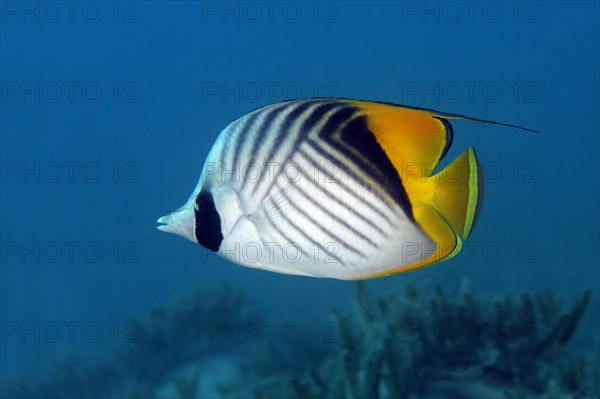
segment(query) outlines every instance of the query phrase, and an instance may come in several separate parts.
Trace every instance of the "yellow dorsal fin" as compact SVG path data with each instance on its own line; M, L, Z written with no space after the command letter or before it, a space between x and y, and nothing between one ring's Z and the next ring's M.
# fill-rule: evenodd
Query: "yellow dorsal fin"
M403 182L414 180L422 180L432 175L433 171L452 144L453 130L449 120L454 119L511 127L531 132L537 131L515 125L432 110L386 103L341 99L339 100L359 108L367 118L367 125L398 172Z
M413 179L420 180L429 176L452 141L452 130L449 123L432 112L388 104L362 101L347 101L353 105L358 107L367 118L367 125L398 172L403 182Z
M346 100L351 104L359 108L367 118L368 127L398 172L413 208L420 206L432 206L458 235L463 238L468 237L475 219L480 195L478 164L474 151L470 148L436 175L432 177L433 171L451 144L453 133L451 125L445 118L465 119L478 122L493 123L497 122L480 120L457 115L443 114L436 111L404 107L391 104Z
M433 171L447 151L452 141L453 131L448 119L459 119L482 123L487 123L511 127L533 132L533 130L514 125L417 108L413 108L392 104L350 100L340 100L359 108L361 113L367 117L367 126L399 174L411 204L415 220L436 245L435 251L416 262L373 275L365 276L360 278L371 278L414 270L453 257L460 251L462 240L468 237L475 223L482 197L481 173L473 148L469 148L437 174L433 176Z

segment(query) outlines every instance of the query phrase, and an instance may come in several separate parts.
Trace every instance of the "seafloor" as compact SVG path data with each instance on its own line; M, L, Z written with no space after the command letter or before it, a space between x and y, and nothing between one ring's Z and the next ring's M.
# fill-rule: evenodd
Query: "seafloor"
M366 283L356 283L355 307L345 313L332 309L329 322L320 325L319 334L288 334L287 340L276 342L257 328L268 324L268 317L242 293L226 286L213 290L195 290L166 308L156 308L137 322L136 344L116 344L98 353L67 353L48 362L43 372L32 375L3 378L1 395L2 399L65 398L338 398L462 398L468 399L565 398L599 398L599 364L592 352L583 352L570 348L569 344L590 302L591 292L584 292L573 303L565 304L559 296L551 293L513 293L494 298L486 298L465 284L450 290L435 286L419 287L407 284L400 293L373 295ZM315 331L308 322L297 331ZM223 339L228 334L242 339ZM239 335L239 328L246 328L244 335Z

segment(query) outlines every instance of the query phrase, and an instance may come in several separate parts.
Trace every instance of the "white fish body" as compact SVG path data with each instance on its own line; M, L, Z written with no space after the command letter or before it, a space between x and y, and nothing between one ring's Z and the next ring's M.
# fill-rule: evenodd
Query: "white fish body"
M199 182L186 204L174 213L159 219L161 230L178 234L209 249L238 264L280 273L341 279L361 279L408 271L452 257L460 250L461 238L466 238L474 222L478 199L477 161L471 148L460 157L468 181L435 182L431 172L448 149L453 131L445 118L460 117L385 104L333 99L312 99L285 102L260 108L232 122L219 135L205 162Z

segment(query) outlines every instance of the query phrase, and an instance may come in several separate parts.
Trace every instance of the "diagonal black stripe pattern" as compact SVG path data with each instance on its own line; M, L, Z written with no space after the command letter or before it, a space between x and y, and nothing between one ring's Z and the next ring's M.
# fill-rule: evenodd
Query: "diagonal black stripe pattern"
M374 229L385 238L389 238L389 235L380 227L371 220L366 217L351 207L345 202L339 199L311 178L308 178L308 181L310 181L314 187L318 189L330 199L334 202L343 207L349 211L354 215ZM320 174L328 175L327 171L320 166L317 162L302 150L300 150L300 154L305 158L317 168ZM347 188L345 188L346 192L352 195L353 193Z
M388 193L393 200L400 206L411 221L415 221L409 199L398 172L376 139L373 133L368 129L366 116L361 116L349 122L341 131L340 136L343 146L335 139L331 141L333 147L337 149L350 159L363 170ZM370 163L366 163L352 151L348 151L345 146L351 147L359 151Z
M338 223L342 225L347 229L364 241L368 243L372 246L378 249L381 247L373 241L368 237L362 233L346 222L346 221L339 217L308 193L297 184L293 184L292 187L300 193L301 195L327 215ZM304 171L300 170L301 175L305 179L310 179Z
M309 141L312 149L316 151L321 156L325 158L353 179L362 183L362 179L358 176L344 164L339 161L339 159L333 156L322 148L321 144L311 139ZM384 212L372 203L368 201L362 196L357 193L347 185L340 179L336 179L336 184L340 186L357 200L361 202L383 218L392 227L397 228L397 227ZM315 161L315 167L321 169L321 166ZM301 155L310 157L304 150ZM363 189L367 189L367 188L363 181Z
M321 231L333 239L335 242L340 244L350 251L358 255L364 259L368 259L367 258L364 253L360 251L342 239L336 234L326 227L324 225L298 206L293 199L289 198L285 191L278 187L281 192L283 197L287 200L289 204L301 214L306 219Z
M317 100L309 102L313 105L322 103L312 110L311 115L307 118L299 129L297 135L294 139L293 143L289 152L285 158L281 163L275 176L278 176L294 155L303 141L305 141L308 135L327 113L336 108L342 107L343 105L337 102ZM255 185L252 194L255 193L259 185ZM263 198L269 195L269 192L272 187L272 185Z
M241 125L238 129L237 138L233 147L233 161L231 167L237 170L239 160L243 147L249 140L249 134L256 128L259 132L259 136L261 131L266 131L278 114L284 107L274 106L276 107L267 107L267 108L253 113L246 122ZM260 117L264 115L264 117L259 125Z
M319 247L319 249L330 256L335 259L335 261L343 265L343 263L341 259L328 251L319 243L314 241L308 234L301 229L282 211L280 207L276 202L271 199L271 203L275 208L292 228L299 232L307 241L313 243Z
M285 117L281 125L277 130L274 130L271 123L262 130L252 144L250 164L256 161L256 155L260 146L264 144L263 140L260 139L260 135L274 134L276 135L272 147L269 152L270 153L269 160L276 157L277 152L282 146L282 144L285 140L290 138L290 129L294 121L304 112L316 102L313 101L307 101L296 108ZM264 172L260 180L256 182L253 191L254 192L261 183L261 180L265 178ZM290 102L280 110L283 111L291 106L295 105L295 102ZM248 179L244 179L241 190L244 190Z

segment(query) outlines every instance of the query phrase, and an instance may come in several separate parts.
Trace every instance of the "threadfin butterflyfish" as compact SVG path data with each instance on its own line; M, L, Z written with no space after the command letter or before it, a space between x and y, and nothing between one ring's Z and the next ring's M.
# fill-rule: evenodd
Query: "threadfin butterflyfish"
M527 129L502 123L387 103L327 98L314 98L288 101L263 107L238 118L222 130L205 161L198 184L187 202L175 212L158 219L160 230L180 235L240 265L281 273L348 280L373 278L410 271L450 259L460 251L462 243L470 234L476 221L482 198L482 180L478 160L471 146L439 172L433 173L452 143L453 130L449 120L460 119Z

